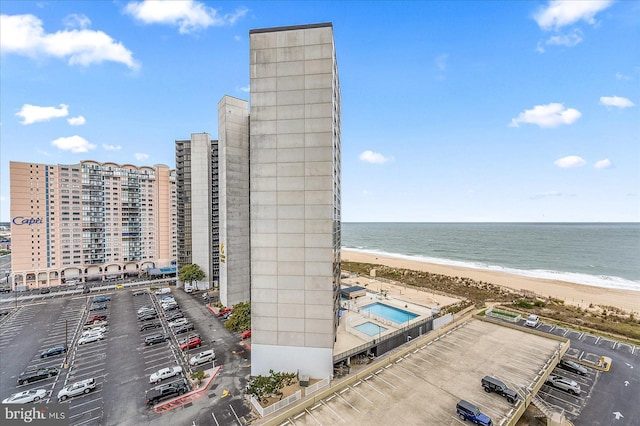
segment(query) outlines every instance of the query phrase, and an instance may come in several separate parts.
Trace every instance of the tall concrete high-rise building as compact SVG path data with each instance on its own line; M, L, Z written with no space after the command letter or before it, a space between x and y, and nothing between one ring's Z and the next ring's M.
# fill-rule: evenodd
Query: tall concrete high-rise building
M219 247L218 152L218 143L206 133L193 133L189 140L175 140L176 164L177 211L177 221L178 271L183 266L190 264L197 264L205 274L204 281L209 282L212 287L219 277Z
M174 266L176 255L176 210L175 172L164 165L146 166L123 165L86 160L77 164L60 165L14 162L10 163L12 256L12 274L15 285L22 289L141 275L150 269Z
M249 231L249 114L247 101L225 96L218 103L219 175L220 201L219 206L220 250L220 302L226 306L233 306L240 302L248 302L250 298L250 256Z
M339 317L341 218L340 194L341 182L340 92L332 23L250 30L250 203L251 237L252 368L252 375L267 374L271 368L276 371L297 371L301 374L322 378L332 374L334 343Z

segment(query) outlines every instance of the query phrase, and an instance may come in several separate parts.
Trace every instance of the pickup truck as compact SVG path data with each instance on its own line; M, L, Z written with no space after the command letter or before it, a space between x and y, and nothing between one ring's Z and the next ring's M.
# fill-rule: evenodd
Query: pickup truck
M186 386L182 383L177 382L159 386L151 389L146 392L146 403L148 406L156 404L162 400L166 399L173 396L178 396L184 394L188 390Z

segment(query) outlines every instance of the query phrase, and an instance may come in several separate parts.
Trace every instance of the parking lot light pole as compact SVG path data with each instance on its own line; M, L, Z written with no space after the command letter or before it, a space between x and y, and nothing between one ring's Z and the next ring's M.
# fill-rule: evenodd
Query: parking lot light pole
M69 368L68 359L69 350L68 337L68 320L65 320L65 347L66 347L64 363L64 368L67 369Z

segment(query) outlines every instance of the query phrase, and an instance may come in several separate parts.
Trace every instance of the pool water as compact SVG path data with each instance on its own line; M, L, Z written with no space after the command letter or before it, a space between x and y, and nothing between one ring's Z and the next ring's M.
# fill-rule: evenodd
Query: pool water
M363 307L361 309L396 323L403 323L418 317L420 315L384 304L377 302Z
M387 331L387 328L383 327L371 322L365 322L365 323L355 326L354 328L370 336L375 336L382 332Z

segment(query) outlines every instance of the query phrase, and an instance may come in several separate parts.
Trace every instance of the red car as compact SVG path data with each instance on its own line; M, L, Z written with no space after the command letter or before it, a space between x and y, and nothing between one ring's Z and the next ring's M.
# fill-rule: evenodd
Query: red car
M246 330L241 333L241 337L242 339L246 339L251 337L251 329L247 329L249 330Z
M201 341L200 337L192 337L187 340L185 339L186 340L180 342L180 349L183 350L196 348L201 346Z
M88 324L99 321L105 321L107 320L107 316L105 315L97 315L89 318L86 322L86 324Z
M220 317L228 313L231 313L232 309L228 307L225 307L218 312L217 316Z

